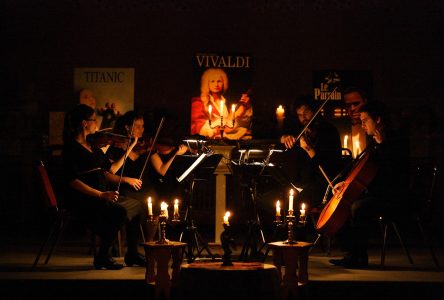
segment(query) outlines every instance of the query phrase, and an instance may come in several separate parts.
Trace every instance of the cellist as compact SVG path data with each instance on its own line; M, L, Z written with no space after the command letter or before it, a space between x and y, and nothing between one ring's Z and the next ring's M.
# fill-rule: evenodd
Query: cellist
M387 216L394 217L399 214L402 207L402 201L405 197L408 181L408 145L405 138L397 132L391 125L388 111L384 104L376 101L371 101L362 106L360 110L360 118L364 132L374 140L365 150L370 157L371 163L375 164L376 172L369 184L359 197L351 205L350 217L338 232L337 236L345 253L343 259L331 259L330 263L348 268L359 268L368 266L368 240L370 223L380 216ZM345 182L339 182L333 190L340 191Z

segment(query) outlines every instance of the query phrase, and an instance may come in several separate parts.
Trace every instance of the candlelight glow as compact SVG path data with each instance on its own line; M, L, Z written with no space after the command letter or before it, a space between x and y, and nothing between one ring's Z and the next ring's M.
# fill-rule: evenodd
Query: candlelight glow
M148 215L151 216L153 215L152 206L152 201L151 197L148 197L147 201L148 211Z
M228 211L227 211L224 216L223 219L223 223L227 225L229 225L229 218L231 215L232 214Z

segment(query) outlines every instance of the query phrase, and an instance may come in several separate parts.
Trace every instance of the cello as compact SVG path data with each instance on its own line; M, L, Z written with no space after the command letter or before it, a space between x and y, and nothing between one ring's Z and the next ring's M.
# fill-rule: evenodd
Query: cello
M347 219L351 212L351 207L354 201L358 199L361 194L365 191L376 175L378 168L373 158L372 151L368 147L356 160L339 190L332 197L322 210L315 228L319 233L330 236L337 232L340 229Z

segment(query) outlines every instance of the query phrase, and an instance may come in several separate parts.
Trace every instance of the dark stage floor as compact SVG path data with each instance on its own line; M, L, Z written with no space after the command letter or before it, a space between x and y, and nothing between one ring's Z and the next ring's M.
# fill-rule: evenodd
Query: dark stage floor
M33 299L37 297L45 299L125 299L154 299L153 287L144 283L145 269L140 267L127 267L117 271L93 270L92 265L92 258L88 251L89 242L86 236L68 233L61 241L48 265L43 265L44 258L35 270L30 270L42 238L42 236L17 235L13 236L4 235L0 250L0 299ZM408 241L414 264L410 264L402 250L394 240L390 243L387 253L385 267L380 267L380 246L375 242L370 249L370 266L365 269L346 269L332 265L327 261L333 257L340 257L341 253L334 242L330 257L318 246L313 248L309 260L309 283L301 290L300 299L418 299L444 299L444 270L436 267L428 251L416 240ZM444 248L442 243L436 243L435 249L440 265L444 267ZM221 254L220 248L214 245L211 249L216 253ZM217 299L217 291L214 292L208 299ZM265 262L271 264L271 255ZM238 247L235 256L239 253L241 247ZM117 261L124 261L120 256ZM232 299L237 299L235 294Z

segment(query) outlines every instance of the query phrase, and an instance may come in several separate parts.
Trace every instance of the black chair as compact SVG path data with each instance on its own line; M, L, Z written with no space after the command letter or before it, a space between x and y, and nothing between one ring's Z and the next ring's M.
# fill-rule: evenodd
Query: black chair
M436 267L440 268L439 262L430 241L429 237L430 233L425 230L425 226L432 224L434 192L438 172L438 167L436 163L430 162L421 162L416 164L415 164L409 189L408 214L406 219L413 221L418 228L424 244L429 250ZM385 265L388 230L392 228L396 235L411 265L414 264L408 248L403 239L400 230L400 222L391 218L380 216L379 221L382 234L381 266Z

